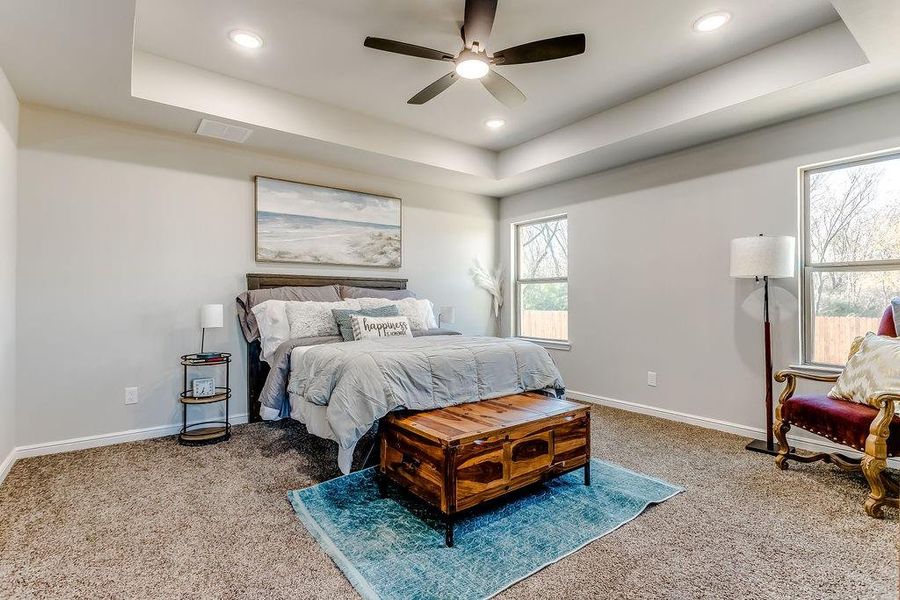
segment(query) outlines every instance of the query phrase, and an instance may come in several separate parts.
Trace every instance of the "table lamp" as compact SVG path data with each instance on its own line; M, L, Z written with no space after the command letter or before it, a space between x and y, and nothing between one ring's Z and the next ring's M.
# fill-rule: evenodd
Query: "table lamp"
M211 358L218 355L218 353L204 352L205 332L206 328L219 328L223 327L223 304L207 304L201 306L200 317L200 322L202 331L201 338L201 348L198 358Z
M764 317L766 397L765 401L766 419L766 441L753 440L746 446L748 450L770 454L777 454L774 444L772 426L773 388L771 346L771 329L769 317L769 278L793 278L795 271L795 238L788 236L760 236L738 238L731 241L731 251L730 274L732 278L755 278L757 282L762 278L764 285Z
M443 306L439 308L438 319L438 329L444 324L453 324L455 321L455 307L451 306Z

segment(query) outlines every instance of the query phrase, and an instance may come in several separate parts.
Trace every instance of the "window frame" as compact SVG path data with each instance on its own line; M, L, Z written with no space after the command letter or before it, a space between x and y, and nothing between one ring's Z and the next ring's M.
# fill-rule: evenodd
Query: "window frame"
M546 278L522 279L520 269L521 264L520 253L521 229L525 226L563 220L568 221L568 213L561 213L512 223L513 233L513 248L512 257L514 262L513 269L513 285L514 295L512 304L513 312L513 335L518 338L538 343L550 347L561 349L569 349L570 343L568 337L564 340L539 338L523 335L521 331L521 285L526 284L557 283L566 283L568 296L568 257L567 261L567 276L563 278ZM566 250L568 254L568 242Z
M900 258L893 260L846 261L827 263L810 263L810 242L808 233L810 220L810 205L808 193L808 179L810 174L819 173L892 160L900 160L900 147L838 159L805 166L798 168L799 190L799 230L798 234L800 254L798 299L800 320L800 366L826 370L842 370L846 364L832 364L814 361L812 353L815 345L814 334L814 326L812 282L814 273L839 271L848 272L885 271L900 270Z

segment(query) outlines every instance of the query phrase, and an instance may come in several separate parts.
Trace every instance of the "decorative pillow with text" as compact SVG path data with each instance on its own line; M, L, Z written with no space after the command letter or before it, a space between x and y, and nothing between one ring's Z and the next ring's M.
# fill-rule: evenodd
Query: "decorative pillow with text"
M339 329L341 335L344 341L354 341L352 326L352 316L385 317L393 317L400 316L397 307L392 304L380 308L362 309L357 311L342 309L333 310L332 312Z
M351 324L353 332L353 339L359 340L373 339L391 337L412 337L412 331L409 319L403 316L391 317L371 317L359 315L351 315Z

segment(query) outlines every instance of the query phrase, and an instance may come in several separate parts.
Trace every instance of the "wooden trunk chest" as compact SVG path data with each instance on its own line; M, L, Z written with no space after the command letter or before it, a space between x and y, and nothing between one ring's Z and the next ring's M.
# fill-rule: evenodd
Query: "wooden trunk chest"
M385 477L439 510L445 517L447 546L453 546L453 518L456 514L525 486L580 468L585 469L585 484L590 485L590 412L587 406L534 393L526 393L428 411L392 413L382 420L379 472L383 485Z

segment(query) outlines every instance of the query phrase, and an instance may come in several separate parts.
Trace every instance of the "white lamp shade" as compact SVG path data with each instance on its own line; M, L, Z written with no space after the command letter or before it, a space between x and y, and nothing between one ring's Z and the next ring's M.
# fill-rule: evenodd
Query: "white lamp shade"
M201 328L219 328L223 327L223 304L208 304L202 306L200 318L201 322Z
M796 241L794 237L786 236L754 236L734 239L731 243L731 252L730 275L736 278L751 278L758 277L781 278L793 277L795 273L795 251Z
M441 323L452 324L455 322L455 307L451 306L441 306L439 312L441 319Z

